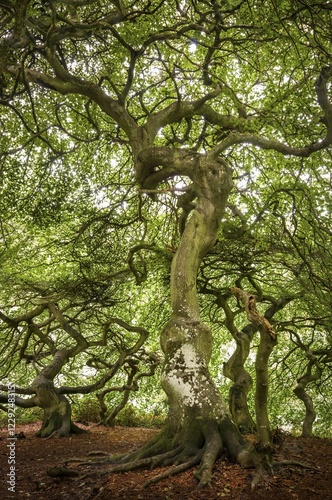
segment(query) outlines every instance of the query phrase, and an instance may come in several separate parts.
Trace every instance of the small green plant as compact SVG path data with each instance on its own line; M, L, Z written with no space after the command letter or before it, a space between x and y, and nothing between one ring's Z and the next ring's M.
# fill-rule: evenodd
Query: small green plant
M7 424L8 419L7 417L7 413L5 411L1 411L0 414L0 428L5 427Z
M42 409L38 407L28 408L22 408L16 407L15 412L15 424L27 424L36 422L42 419L43 415ZM8 424L8 419L7 412L1 410L0 415L0 428L6 427Z
M84 421L97 423L100 419L100 407L98 402L96 398L92 398L85 397L78 400L72 404L72 414L74 420L83 422Z
M41 420L43 417L43 411L42 409L38 407L37 407L27 409L21 408L16 408L16 419L17 423L25 424L26 423L32 423Z
M118 415L115 421L116 425L127 427L137 427L158 428L162 426L165 419L165 415L157 412L151 413L140 410L131 405L127 405Z

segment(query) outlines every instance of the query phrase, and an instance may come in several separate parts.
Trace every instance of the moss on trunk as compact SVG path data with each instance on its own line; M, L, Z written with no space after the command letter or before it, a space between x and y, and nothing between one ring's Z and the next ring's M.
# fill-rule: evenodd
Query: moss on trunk
M35 435L38 437L64 437L68 436L72 433L82 433L85 431L73 423L71 417L71 409L69 401L63 396L59 396L56 400L52 395L49 400L49 405L43 407L44 413L42 425Z
M193 186L191 190L191 199L197 198L195 207L188 216L177 251L173 259L171 270L171 295L172 315L161 333L161 344L165 357L162 374L162 385L168 397L169 413L164 429L148 443L140 449L131 454L118 457L108 457L102 461L113 465L108 471L121 472L146 467L172 466L154 478L152 482L178 473L195 465L200 465L195 474L199 481L199 486L205 486L211 481L212 469L216 460L223 454L245 466L254 466L254 455L231 420L227 407L211 378L208 368L212 350L212 338L210 329L201 321L196 282L198 270L202 259L215 243L220 221L224 211L231 186L231 172L222 160L206 156L196 155L190 159L197 162L191 166Z
M256 425L250 413L248 405L248 394L254 384L249 373L245 370L244 366L249 354L251 341L256 330L249 325L235 335L234 336L236 343L236 349L228 361L224 363L223 368L224 375L231 379L233 382L229 392L229 408L232 418L240 431L244 433L251 432L256 429Z
M36 434L39 437L63 437L67 436L71 433L80 433L85 431L78 427L72 422L71 415L71 410L70 403L64 395L59 394L57 389L54 386L54 377L58 374L68 357L68 351L64 349L55 352L52 362L42 370L32 383L31 387L36 395L36 405L42 408L44 412L42 427Z

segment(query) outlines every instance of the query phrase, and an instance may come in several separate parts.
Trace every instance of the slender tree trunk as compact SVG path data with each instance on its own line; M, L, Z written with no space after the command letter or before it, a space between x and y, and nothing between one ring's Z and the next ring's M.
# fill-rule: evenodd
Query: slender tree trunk
M137 383L134 387L133 383L134 377L138 370L137 366L132 366L132 370L128 373L128 377L126 382L126 386L123 387L123 396L120 402L107 414L107 407L104 401L105 395L110 391L107 389L97 395L101 408L99 425L102 424L109 426L114 426L116 417L126 405L133 390L138 390L138 386Z
M242 331L237 334L236 339L236 349L228 361L224 363L223 368L224 375L231 379L234 382L229 391L229 406L230 412L235 423L242 433L246 433L251 432L256 429L256 425L250 413L248 406L248 394L253 385L252 376L245 370L244 365L249 355L252 338L256 330L252 325L247 325Z
M258 436L260 445L263 449L267 449L271 448L271 432L268 413L268 396L269 382L268 363L269 357L276 343L275 339L267 334L266 330L260 331L260 343L257 350L255 366L256 372L255 410Z
M311 399L310 395L306 391L301 382L299 382L297 386L294 390L294 392L298 398L302 401L305 407L305 417L302 424L302 437L313 437L313 425L316 419L316 413L314 409L312 397Z
M302 437L313 437L313 430L312 428L316 418L316 414L314 408L312 399L306 390L307 386L309 383L319 379L321 375L321 369L316 358L311 351L307 347L306 351L306 355L309 359L309 362L307 366L306 373L301 377L297 381L297 385L294 391L296 395L303 403L305 407L305 417L302 424ZM316 367L316 370L313 374L312 371L313 367Z
M255 366L256 372L256 380L255 407L257 430L259 438L259 444L261 449L271 450L271 433L268 412L268 388L269 384L268 369L268 359L276 343L276 335L270 323L264 316L260 315L256 308L256 296L248 293L238 288L234 287L231 292L240 299L244 304L248 320L259 330L260 336L260 343L257 350Z
M252 386L252 381L251 377L244 367L245 362L250 352L250 345L254 335L258 331L260 331L261 337L261 343L256 361L256 374L257 376L256 387L258 394L256 394L256 411L261 415L263 410L265 414L264 420L267 420L267 399L268 395L267 388L268 377L267 366L269 356L276 342L275 335L269 322L274 315L283 308L292 300L297 296L286 296L278 300L270 297L271 304L265 312L264 316L259 315L253 302L254 297L238 288L234 288L233 293L242 301L245 306L248 318L251 323L247 325L239 332L234 325L234 314L223 297L219 297L220 304L225 313L225 324L236 342L236 349L232 356L224 365L224 374L232 380L234 384L230 389L229 406L234 421L242 432L258 430L249 412L247 401L248 393ZM253 280L252 281L253 286L257 288ZM258 287L257 291L261 293ZM266 428L270 428L268 424Z

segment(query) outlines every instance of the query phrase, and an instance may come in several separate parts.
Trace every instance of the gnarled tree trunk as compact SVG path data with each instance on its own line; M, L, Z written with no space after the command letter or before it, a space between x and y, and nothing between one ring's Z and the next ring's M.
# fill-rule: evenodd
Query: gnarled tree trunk
M247 360L250 350L250 345L254 334L256 330L252 325L247 325L242 331L238 333L235 339L236 343L236 349L228 361L224 363L223 368L224 375L231 379L233 382L229 392L229 409L233 419L239 430L243 433L251 432L256 429L256 425L250 413L248 405L248 394L253 385L252 378L244 367L245 361Z
M297 379L297 385L293 391L298 398L302 401L305 407L305 417L302 424L302 437L313 437L313 425L316 418L316 414L314 408L313 401L310 395L308 394L307 389L308 384L319 379L321 376L322 370L315 355L314 355L310 349L302 344L302 345L306 352L306 355L309 360L306 370L305 374ZM313 372L313 368L316 370Z
M38 402L38 406L42 408L44 412L42 425L35 435L38 437L64 437L68 436L72 433L80 433L85 431L73 423L71 417L71 407L67 398L62 395L58 395L52 381L45 381L41 382L35 388Z
M172 263L171 276L172 317L163 330L161 337L161 345L165 355L162 379L162 385L168 397L169 407L168 426L171 431L184 446L182 453L184 460L189 460L193 455L201 465L198 474L202 484L209 482L214 461L225 451L235 460L245 444L230 418L226 407L209 374L208 367L212 350L212 338L210 330L200 319L196 282L197 273L202 258L215 242L219 223L224 210L231 183L227 167L223 164L213 164L205 160L201 162L196 174L200 180L195 187L197 195L197 204L186 224L179 247Z
M36 393L35 401L36 405L42 408L44 412L43 420L41 428L37 431L36 436L41 437L64 437L70 435L70 433L80 433L85 431L78 427L72 422L71 415L71 409L70 404L67 398L59 393L54 386L53 379L59 372L66 361L68 354L67 350L63 349L56 352L50 365L44 368L32 383L31 388Z
M257 311L256 306L257 297L235 287L231 289L232 293L240 299L244 304L248 320L257 328L260 334L260 341L257 352L255 365L256 375L255 410L260 449L261 448L269 453L272 451L271 434L268 412L268 389L269 385L268 374L268 363L269 357L274 347L277 343L276 334L268 320Z
M229 415L228 410L210 376L208 368L212 347L212 339L210 329L201 321L199 307L196 283L198 269L204 256L214 244L220 222L231 186L231 174L225 163L208 157L199 156L196 165L192 165L193 188L196 195L196 206L188 216L178 249L173 259L171 271L171 291L172 315L161 333L161 345L165 355L162 377L162 385L168 397L169 413L165 428L151 441L140 450L130 455L116 459L110 458L111 463L118 463L111 470L122 471L145 466L176 465L154 479L155 480L180 472L196 464L200 464L197 474L201 486L210 482L212 468L216 459L224 453L244 466L253 465L252 454L247 451L247 445Z

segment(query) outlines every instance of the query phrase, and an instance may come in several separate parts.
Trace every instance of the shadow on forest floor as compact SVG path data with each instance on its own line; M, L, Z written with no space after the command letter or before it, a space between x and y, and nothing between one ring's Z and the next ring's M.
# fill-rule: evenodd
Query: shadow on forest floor
M191 470L149 486L143 490L142 486L147 480L155 475L156 471L141 470L122 474L112 474L98 478L50 478L46 472L48 468L61 464L63 460L73 457L84 457L91 451L106 451L113 454L123 453L136 448L153 436L158 431L149 429L116 427L112 428L99 427L93 424L87 427L88 433L60 439L46 439L36 438L34 434L41 424L16 425L16 433L24 432L25 438L15 440L15 494L9 493L7 483L9 470L8 457L9 450L8 429L0 429L0 496L5 499L30 498L34 500L105 499L198 500L231 499L279 500L308 498L313 499L332 499L332 440L317 438L307 439L286 435L277 456L277 460L291 460L305 462L313 466L313 469L305 469L292 465L277 469L274 474L251 491L252 471L242 469L237 465L221 460L216 463L211 487L199 491L195 489L197 483Z

